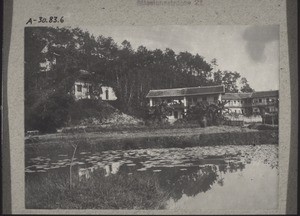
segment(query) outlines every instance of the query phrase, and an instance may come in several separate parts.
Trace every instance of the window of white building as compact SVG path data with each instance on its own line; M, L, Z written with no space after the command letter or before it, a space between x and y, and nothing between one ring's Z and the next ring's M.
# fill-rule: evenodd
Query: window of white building
M77 85L77 92L82 92L82 85Z

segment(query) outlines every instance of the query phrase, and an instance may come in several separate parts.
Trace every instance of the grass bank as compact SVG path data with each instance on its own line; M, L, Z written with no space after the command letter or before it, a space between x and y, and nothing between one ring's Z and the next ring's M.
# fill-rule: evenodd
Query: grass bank
M156 148L180 148L202 146L227 145L248 145L271 144L278 144L278 133L271 131L254 131L252 132L242 132L222 133L190 135L176 136L166 136L144 137L129 138L113 140L107 140L104 142L99 141L92 144L91 147L95 150L126 150L133 149Z
M72 143L79 143L78 148L78 152L84 151L99 152L99 151L114 150L143 149L148 148L171 148L175 147L180 148L202 146L225 145L248 145L271 144L278 144L278 130L259 130L245 129L237 127L212 127L210 128L198 128L193 129L159 130L148 133L83 133L71 134L47 138L43 137L38 142L25 145L26 158L52 154L59 154L63 153L68 154L73 151Z
M107 177L103 177L103 173L94 171L91 178L76 182L73 188L69 189L68 175L61 173L49 173L33 178L26 175L25 194L25 206L29 209L113 209L163 209L168 198L167 194L159 185L155 176L146 175L142 175L135 173L132 175L112 175Z

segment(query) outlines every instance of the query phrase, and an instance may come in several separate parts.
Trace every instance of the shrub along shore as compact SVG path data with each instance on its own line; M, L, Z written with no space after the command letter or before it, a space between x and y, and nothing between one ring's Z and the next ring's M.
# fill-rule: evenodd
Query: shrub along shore
M252 130L254 129L243 130L240 128L236 130L229 129L235 127L224 127L224 130L219 129L219 127L214 128L206 128L203 131L195 129L186 129L186 133L183 133L182 130L166 130L163 134L159 133L157 134L153 131L150 133L119 133L107 135L108 134L99 134L95 133L91 134L87 133L79 133L57 136L50 138L41 138L37 141L32 143L27 143L25 149L26 157L39 156L47 154L65 153L69 154L73 149L72 145L78 143L78 151L88 151L95 152L99 151L116 150L142 149L149 148L180 148L202 146L231 145L248 145L271 144L278 144L278 130Z
M190 135L176 136L142 137L130 138L111 140L99 141L94 142L91 147L97 150L126 150L133 149L156 148L180 148L202 146L225 145L248 145L271 144L278 144L278 132L274 131L254 131L252 132L243 132L221 133Z
M92 174L92 177L83 181L76 181L74 185L70 190L68 180L69 178L68 173L51 173L33 178L26 176L25 193L26 199L25 206L29 209L161 209L165 208L166 202L168 198L168 194L159 184L157 178L153 175L148 174L148 175L136 173L132 175L111 175L107 177L104 177L103 173L96 171Z

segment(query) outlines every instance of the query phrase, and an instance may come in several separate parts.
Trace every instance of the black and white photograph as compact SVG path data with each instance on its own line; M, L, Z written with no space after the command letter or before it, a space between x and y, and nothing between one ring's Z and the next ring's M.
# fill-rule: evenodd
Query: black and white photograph
M25 166L25 209L95 209L112 210L116 209L143 210L270 210L278 207L278 175L279 77L279 25L166 25L144 26L94 26L24 27L24 48Z

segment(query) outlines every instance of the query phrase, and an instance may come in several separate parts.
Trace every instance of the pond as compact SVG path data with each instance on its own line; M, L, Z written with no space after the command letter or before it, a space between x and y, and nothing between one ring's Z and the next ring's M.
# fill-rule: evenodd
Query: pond
M72 169L78 177L79 181L86 179L93 178L93 173L101 170L104 178L113 175L125 175L129 176L138 173L144 175L151 173L157 177L161 188L168 192L168 198L165 209L187 209L191 210L204 209L273 209L277 208L278 166L278 145L267 145L251 146L247 145L239 146L235 145L182 148L150 149L122 150L95 152L87 152L81 151L76 153ZM69 172L71 153L67 154L52 155L26 158L26 178L34 178L52 172Z

